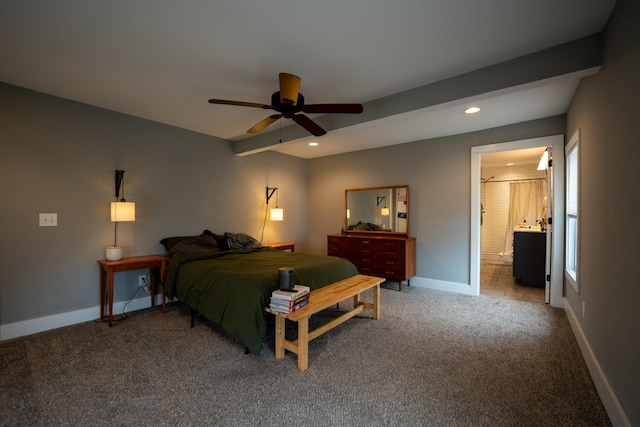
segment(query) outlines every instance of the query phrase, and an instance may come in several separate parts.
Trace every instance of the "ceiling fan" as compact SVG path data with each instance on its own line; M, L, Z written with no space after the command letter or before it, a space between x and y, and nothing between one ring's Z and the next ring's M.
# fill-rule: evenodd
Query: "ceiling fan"
M208 103L250 107L277 111L279 114L274 114L262 120L248 130L247 133L258 133L282 117L293 120L309 132L315 136L320 136L326 134L326 131L303 113L313 114L318 113L324 114L329 113L352 113L357 114L363 112L363 106L360 104L315 104L305 105L303 95L299 93L300 83L300 77L286 73L279 73L280 90L272 94L271 101L271 105L247 102L223 100L219 99L209 99Z

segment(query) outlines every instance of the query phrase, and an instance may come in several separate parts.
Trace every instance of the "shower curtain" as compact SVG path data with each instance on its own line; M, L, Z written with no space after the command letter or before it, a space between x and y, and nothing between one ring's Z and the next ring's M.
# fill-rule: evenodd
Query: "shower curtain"
M504 253L509 254L513 253L513 229L526 219L526 223L533 226L537 225L536 221L542 218L545 210L546 180L536 180L534 181L511 182L509 186L510 190L509 215L505 237Z

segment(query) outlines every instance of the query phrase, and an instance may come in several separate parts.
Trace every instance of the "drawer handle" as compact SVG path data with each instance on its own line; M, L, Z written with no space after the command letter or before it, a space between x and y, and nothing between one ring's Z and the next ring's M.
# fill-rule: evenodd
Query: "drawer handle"
M394 252L385 252L386 255L393 255L396 253Z

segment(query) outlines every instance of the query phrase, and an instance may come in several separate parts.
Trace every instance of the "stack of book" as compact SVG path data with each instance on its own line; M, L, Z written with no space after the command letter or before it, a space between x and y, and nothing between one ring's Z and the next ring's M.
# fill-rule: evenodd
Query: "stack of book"
M294 312L308 303L310 288L307 286L299 285L295 285L292 290L277 290L272 292L269 308L273 311L285 313L289 313Z

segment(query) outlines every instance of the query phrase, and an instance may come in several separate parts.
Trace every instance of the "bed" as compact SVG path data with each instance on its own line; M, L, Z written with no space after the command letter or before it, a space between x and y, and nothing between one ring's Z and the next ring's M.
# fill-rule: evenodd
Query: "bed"
M206 230L200 235L194 236L166 238L161 241L169 253L170 260L167 268L164 286L166 297L176 298L219 326L254 354L259 354L266 334L267 321L264 309L269 303L271 292L279 287L279 267L291 267L295 269L294 278L296 284L304 284L313 290L356 275L357 268L346 259L330 256L311 255L297 252L286 252L263 246L253 238L243 233L226 233L218 235Z

